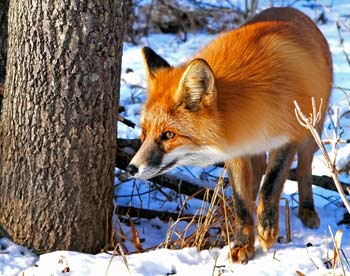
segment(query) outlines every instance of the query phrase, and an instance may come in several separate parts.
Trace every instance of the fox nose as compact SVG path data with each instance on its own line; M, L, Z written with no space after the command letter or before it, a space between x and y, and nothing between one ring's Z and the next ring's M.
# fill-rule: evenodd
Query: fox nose
M136 165L131 164L127 166L126 171L130 174L128 175L134 176L137 172L138 174L138 167L134 166Z

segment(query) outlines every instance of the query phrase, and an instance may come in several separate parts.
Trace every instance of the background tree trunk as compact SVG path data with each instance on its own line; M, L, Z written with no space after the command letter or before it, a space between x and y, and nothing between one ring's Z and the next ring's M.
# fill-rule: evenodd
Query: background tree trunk
M4 84L5 80L6 70L6 66L7 46L7 16L8 12L9 0L0 0L0 86Z
M125 10L125 27L124 40L128 42L132 43L136 45L138 40L137 33L134 27L134 22L137 20L135 16L134 7L134 0L124 0Z
M123 1L79 0L64 1L35 0L31 1L11 1L9 12L8 60L3 121L4 131L1 181L0 186L0 223L14 241L42 252L63 249L95 253L102 249L110 240L111 222L113 207L114 169L116 148L116 123L123 30Z
M3 101L4 85L6 73L7 48L8 26L7 21L8 23L8 14L9 0L0 0L0 167L1 169L2 143L2 125L1 121L2 117ZM6 231L5 231L0 223L0 238L7 235ZM1 206L1 200L0 203ZM1 182L1 177L0 180ZM1 212L0 215L1 217Z
M1 120L2 111L3 93L4 89L4 85L6 73L7 48L7 37L8 35L7 28L9 0L0 0L0 118ZM0 157L1 155L1 149L0 151ZM0 136L1 138L1 133ZM1 143L0 146L1 148Z

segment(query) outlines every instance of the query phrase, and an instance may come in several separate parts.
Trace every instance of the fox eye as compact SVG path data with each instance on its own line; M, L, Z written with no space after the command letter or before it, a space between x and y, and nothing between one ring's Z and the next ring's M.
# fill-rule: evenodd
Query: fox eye
M165 141L168 140L173 139L176 135L175 133L170 131L165 131L167 132L163 132L161 136L161 140Z

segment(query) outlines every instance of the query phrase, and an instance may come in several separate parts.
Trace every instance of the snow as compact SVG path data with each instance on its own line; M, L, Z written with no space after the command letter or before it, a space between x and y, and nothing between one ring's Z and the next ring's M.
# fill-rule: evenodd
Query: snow
M308 275L328 275L329 271L324 270L324 262L328 253L332 257L333 247L329 226L335 235L336 230L343 230L342 248L349 257L349 248L350 232L348 226L337 226L336 222L341 219L344 211L339 209L340 203L338 193L327 191L318 187L314 187L315 198L318 212L321 218L321 224L320 229L316 230L305 228L296 216L296 209L290 203L291 215L292 243L278 243L265 253L256 241L256 255L247 265L231 264L228 258L228 247L199 251L194 248L187 248L180 250L158 249L143 253L136 253L126 256L128 263L124 263L122 256L108 254L104 253L93 255L69 251L58 251L41 255L39 259L26 248L14 244L6 239L1 239L1 246L6 245L7 254L0 254L0 275L17 275L24 267L31 266L24 271L24 275L116 275L120 276L129 275L159 276L176 274L177 275L212 275L214 269L217 276L220 270L221 275L296 275L296 270ZM148 245L152 246L164 241L167 225L156 219L141 222L137 227L141 238L145 238ZM297 184L292 181L286 181L283 197L296 199ZM285 217L284 207L281 205L280 214L280 235L285 235L284 221ZM125 226L124 230L126 234L132 230ZM68 266L70 272L61 273ZM336 200L332 203L326 197Z
M141 239L143 248L156 248L143 253L135 253L124 256L121 254L103 253L95 255L69 251L57 251L38 256L28 249L5 238L0 239L0 275L26 275L30 276L49 275L142 275L146 276L167 275L281 275L297 275L296 271L309 275L343 275L340 266L335 270L326 268L325 261L333 256L333 244L330 231L334 234L341 229L343 234L341 247L349 261L350 255L350 236L349 225L337 225L345 212L338 194L315 186L313 188L316 208L321 219L321 226L318 230L305 228L297 216L297 183L289 180L284 186L283 198L288 198L290 206L291 234L292 241L277 243L265 253L256 240L256 256L245 265L230 263L228 256L229 246L199 251L195 248L186 248L179 250L173 250L155 247L165 241L169 223L157 219L140 219L135 225ZM145 89L145 76L140 51L142 46L150 46L173 65L183 62L197 50L215 37L202 32L188 35L188 41L182 42L175 35L153 34L142 40L142 45L136 46L124 44L120 103L127 108L122 115L133 121L138 122L140 111L146 96ZM115 192L117 205L140 207L161 211L176 212L182 207L187 214L194 214L203 205L199 199L190 199L169 189L162 189L163 193L154 188L150 182L129 180L123 182L116 178ZM346 60L343 50L350 54L350 32L342 31L343 45L340 44L335 19L341 19L349 26L349 16L350 4L348 0L323 1L329 11L327 24L319 26L329 42L333 56L335 84L341 87L350 88L350 67ZM193 179L193 175L203 180L200 185L213 187L215 183L214 176L219 176L222 170L212 167L201 169L188 167L175 169L172 173ZM331 99L331 112L325 123L328 135L332 137L331 119L334 119L334 110L338 107L341 115L349 109L348 100L340 90L334 89ZM133 130L119 122L118 126L119 138L137 138L141 132L138 126ZM316 152L313 164L313 174L328 175L321 153ZM342 145L337 156L337 166L342 167L350 161L350 146ZM314 19L316 13L307 6L312 2L296 1L295 5ZM281 199L280 216L280 235L285 236L285 212L284 201ZM127 237L131 237L132 228L115 218L115 227L120 228ZM349 139L350 135L349 116L344 118L343 139ZM142 197L130 196L131 190L146 194L150 189L155 191ZM184 230L188 223L184 221L175 224L179 231ZM136 251L131 241L125 241L126 248L131 252ZM344 263L345 274L350 276L350 267ZM267 7L271 0L260 4L260 9ZM349 177L343 175L341 180L349 182ZM186 200L186 207L181 205ZM292 2L284 1L286 5Z

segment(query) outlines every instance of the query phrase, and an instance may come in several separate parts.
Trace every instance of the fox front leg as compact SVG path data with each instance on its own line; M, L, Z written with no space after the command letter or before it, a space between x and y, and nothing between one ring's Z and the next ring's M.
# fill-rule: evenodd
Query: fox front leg
M257 211L257 233L260 243L264 250L270 249L275 242L279 233L279 207L280 197L283 189L284 183L288 175L289 169L295 155L296 148L293 144L288 144L276 150L275 150L270 153L269 162L259 196L259 201Z
M255 239L254 232L253 207L253 192L252 165L249 157L243 157L241 158L237 158L226 162L226 165L230 182L232 189L232 195L234 204L235 226L234 247L232 248L230 253L232 257L233 261L240 263L246 263L253 257L255 252L254 243Z

